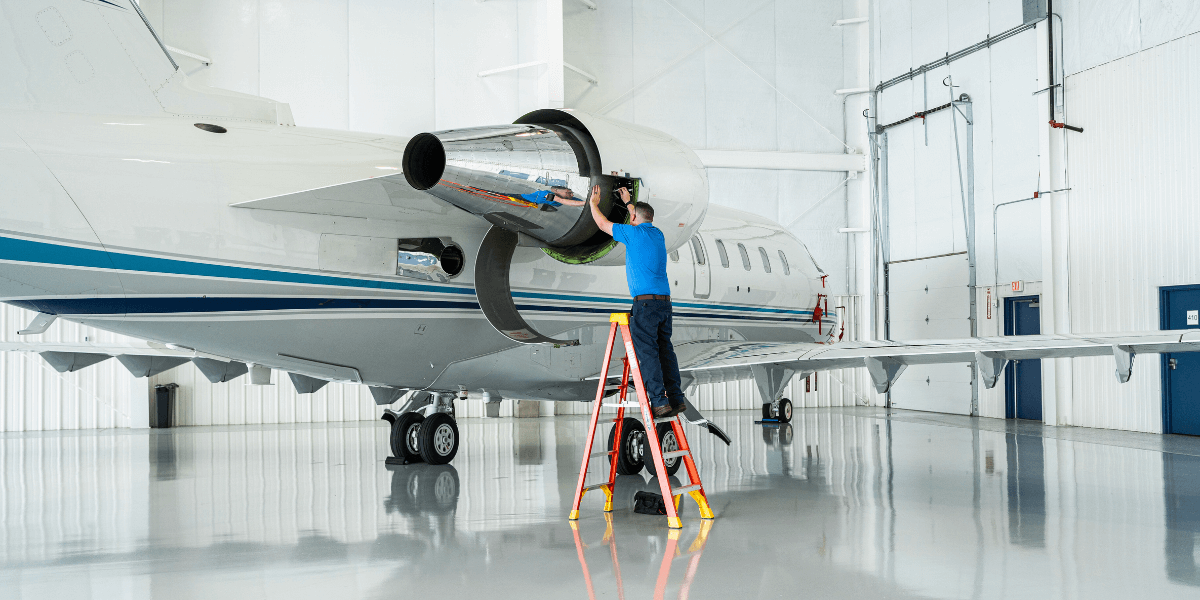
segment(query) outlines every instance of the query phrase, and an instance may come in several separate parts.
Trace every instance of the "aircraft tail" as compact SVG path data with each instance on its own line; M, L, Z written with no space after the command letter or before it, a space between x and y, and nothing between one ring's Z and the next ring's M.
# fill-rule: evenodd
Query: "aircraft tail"
M157 116L180 115L217 116L238 120L292 125L289 106L274 101L190 84L132 0L0 0L0 81L0 108L71 112Z

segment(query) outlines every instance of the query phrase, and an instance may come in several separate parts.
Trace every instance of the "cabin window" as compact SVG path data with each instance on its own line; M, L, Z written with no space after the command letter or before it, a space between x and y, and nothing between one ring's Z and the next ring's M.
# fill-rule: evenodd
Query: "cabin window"
M701 240L699 236L694 236L691 240L692 249L697 265L706 265L706 254Z
M737 245L744 269L747 271L751 271L751 264L748 252L746 248L742 243L738 243Z
M758 247L758 251L760 255L763 265L763 267L766 273L771 273L772 271L767 252L763 247Z
M790 267L786 258L786 256L782 250L779 250L778 253L785 275L790 275Z
M723 268L729 268L730 265L728 255L725 246L721 239L716 239L715 242L717 247L720 260Z
M678 250L676 250L669 253L669 257L671 262L678 263L680 258Z

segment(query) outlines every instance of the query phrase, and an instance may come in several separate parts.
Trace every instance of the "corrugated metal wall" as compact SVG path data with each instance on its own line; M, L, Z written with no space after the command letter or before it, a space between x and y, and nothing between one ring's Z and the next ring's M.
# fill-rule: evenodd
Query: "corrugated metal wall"
M0 431L38 431L68 429L98 429L131 426L131 413L135 402L148 402L144 380L135 379L117 360L109 360L74 373L59 374L37 355L23 352L0 352ZM43 335L19 336L15 334L32 320L34 313L8 305L0 305L0 341L116 343L129 340L122 336L58 320Z
M1200 161L1200 118L1195 115L1194 102L1200 95L1200 34L1193 34L1066 78L1068 122L1085 127L1085 134L1067 136L1070 185L1069 297L1073 333L1159 329L1158 292L1160 286L1200 283L1200 240L1194 225L1200 221L1200 206L1195 197L1200 181L1196 166ZM1072 425L1161 432L1161 384L1157 356L1140 356L1129 384L1116 383L1111 358L1074 359Z

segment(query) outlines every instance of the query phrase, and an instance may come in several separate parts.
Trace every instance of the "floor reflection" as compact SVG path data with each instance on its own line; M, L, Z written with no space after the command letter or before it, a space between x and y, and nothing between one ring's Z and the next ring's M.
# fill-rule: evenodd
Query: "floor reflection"
M661 517L633 513L633 495L659 487L646 473L617 478L612 513L603 512L603 494L586 496L575 528L567 521L587 426L586 417L462 420L463 445L453 465L385 467L388 429L376 423L0 435L0 596L24 598L395 597L490 597L763 598L800 594L829 597L1028 598L1185 597L1200 583L1200 439L1044 428L1031 424L870 409L798 409L793 423L763 428L750 412L718 413L715 420L734 440L729 447L699 430L687 431L717 520L701 521L690 498L683 501L684 530L670 533Z

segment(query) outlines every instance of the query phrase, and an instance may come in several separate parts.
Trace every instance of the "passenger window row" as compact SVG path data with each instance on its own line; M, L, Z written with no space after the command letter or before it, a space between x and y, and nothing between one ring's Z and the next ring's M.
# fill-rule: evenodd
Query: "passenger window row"
M730 263L729 256L724 243L720 238L715 240L722 268L730 268ZM744 270L748 271L752 271L751 259L746 247L741 243L736 243ZM772 273L772 268L768 252L763 246L757 248L762 264L764 271L768 273ZM790 266L785 254L782 250L777 250L778 256L785 275L790 275ZM694 237L693 244L698 243Z

